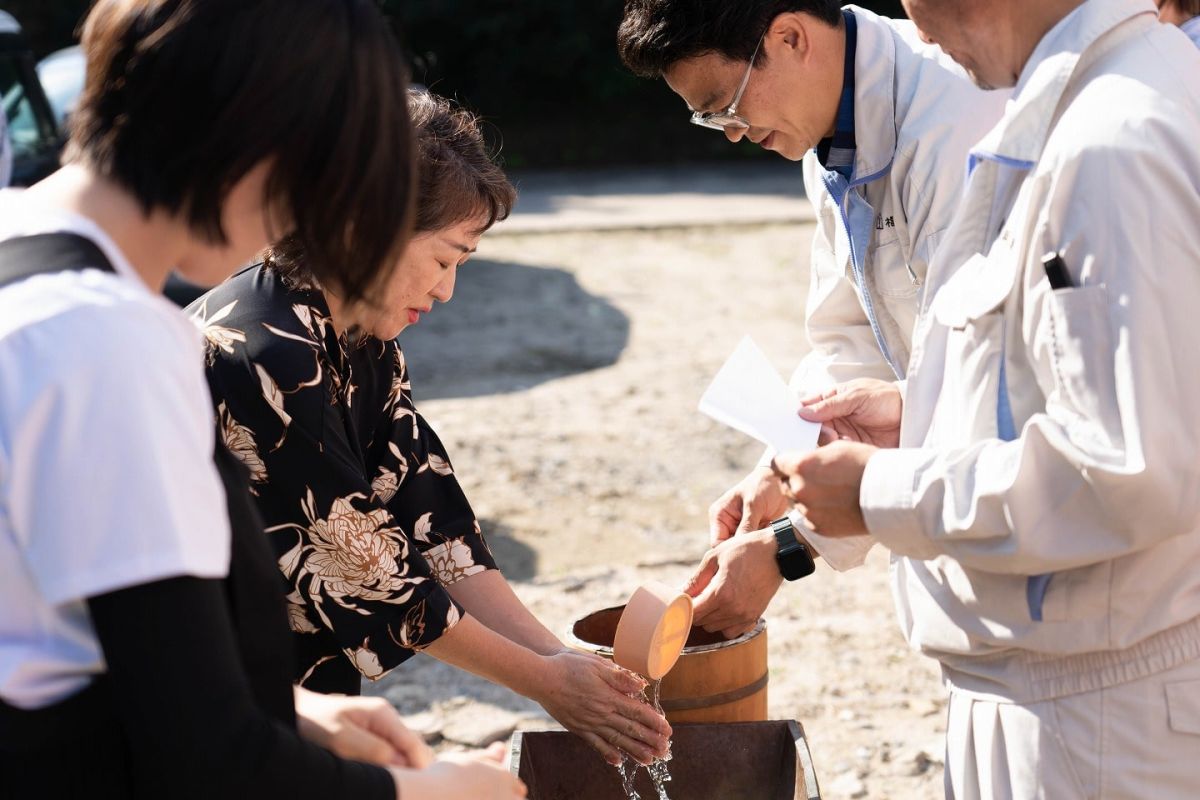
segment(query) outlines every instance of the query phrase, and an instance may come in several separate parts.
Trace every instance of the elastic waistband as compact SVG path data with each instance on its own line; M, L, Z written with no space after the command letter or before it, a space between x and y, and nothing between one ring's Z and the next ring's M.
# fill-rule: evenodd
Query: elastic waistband
M1099 651L1067 656L1050 655L1028 651L994 662L994 675L983 677L943 663L943 675L948 685L954 690L996 701L1031 703L1111 687L1150 676L1200 658L1200 616L1155 634L1124 650Z

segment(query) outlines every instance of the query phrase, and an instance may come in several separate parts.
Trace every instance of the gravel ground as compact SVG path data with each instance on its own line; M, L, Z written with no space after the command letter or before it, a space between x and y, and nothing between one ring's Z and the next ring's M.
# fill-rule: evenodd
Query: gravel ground
M752 226L541 234L494 233L483 240L478 257L460 272L455 299L402 336L418 404L443 439L502 567L529 608L558 633L592 610L621 603L645 578L682 584L706 548L706 506L756 462L762 447L695 411L702 390L744 333L752 335L786 376L804 351L802 324L810 227L796 223ZM836 574L820 563L816 575L782 589L768 609L771 717L804 723L825 798L940 798L944 695L934 664L908 651L896 625L887 579L887 555L877 547L864 567L849 574ZM544 728L552 724L535 703L420 655L366 690L388 696L438 747L476 745L507 737L514 728Z

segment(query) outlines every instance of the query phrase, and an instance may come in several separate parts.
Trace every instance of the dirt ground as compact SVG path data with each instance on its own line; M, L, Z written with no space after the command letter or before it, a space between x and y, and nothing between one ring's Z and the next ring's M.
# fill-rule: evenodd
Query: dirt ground
M418 405L442 437L502 567L524 601L556 633L590 611L621 603L647 577L682 584L707 547L706 507L756 462L762 446L696 412L700 393L744 333L752 335L786 376L805 350L802 326L810 227L793 223L736 227L540 234L493 233L483 240L478 257L460 272L455 299L402 335ZM908 650L896 625L888 583L886 551L876 547L864 568L842 575L820 564L815 576L783 587L768 610L771 717L800 720L806 728L824 798L940 798L944 696L935 665ZM533 702L420 656L367 689L388 696L430 740L446 748L506 737L515 728L546 728L552 723Z

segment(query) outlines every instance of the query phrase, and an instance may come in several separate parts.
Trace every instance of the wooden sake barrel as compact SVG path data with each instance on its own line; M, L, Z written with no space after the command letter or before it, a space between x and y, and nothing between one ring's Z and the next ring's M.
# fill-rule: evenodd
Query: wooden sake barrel
M662 680L660 701L670 723L703 723L765 721L768 717L768 673L766 625L761 618L753 630L735 639L727 640L720 634L711 634L698 627L693 627L678 662ZM596 611L575 622L568 633L568 642L572 647L611 659L616 628L624 606Z

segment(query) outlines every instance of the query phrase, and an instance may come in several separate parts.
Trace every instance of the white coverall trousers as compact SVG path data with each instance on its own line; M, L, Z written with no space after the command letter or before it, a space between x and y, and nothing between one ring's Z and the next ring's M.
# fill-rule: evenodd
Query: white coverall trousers
M1099 690L1082 692L1032 704L1002 703L976 699L965 692L951 691L948 713L945 783L947 799L962 800L1196 800L1200 797L1200 659L1143 678Z

